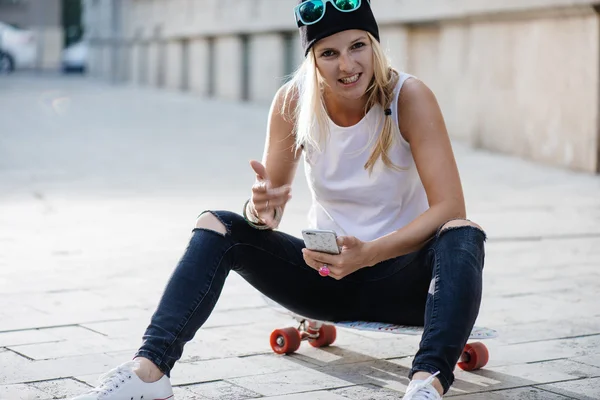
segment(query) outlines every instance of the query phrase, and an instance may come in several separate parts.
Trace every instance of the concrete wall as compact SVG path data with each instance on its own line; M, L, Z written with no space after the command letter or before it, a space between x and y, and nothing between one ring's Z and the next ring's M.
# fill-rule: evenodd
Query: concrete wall
M409 29L404 26L385 26L380 29L380 37L382 46L395 68L402 70L407 70L409 37Z
M282 34L262 34L252 36L250 43L250 69L249 74L250 92L249 96L251 100L265 102L270 102L278 89L283 83L282 78L284 74L284 59L282 55L284 43Z
M97 44L90 49L89 54L89 64L88 75L95 77L106 77L107 73L104 68L104 58L103 60L104 46Z
M196 0L128 0L129 5L134 9L131 14L134 24L155 25L160 24L164 26L166 36L197 35L223 35L243 32L250 33L286 31L295 28L291 10L297 4L297 0L208 0L200 2ZM589 8L596 4L595 0L409 0L378 0L373 2L373 9L381 25L394 24L410 24L453 19L465 19L494 14L522 14L530 12L536 14L550 10L563 10L567 11L582 7Z
M215 40L215 67L217 72L214 78L215 82L215 96L225 99L232 100L239 100L242 96L243 87L241 67L242 57L242 39L238 36L225 36L219 37Z
M209 96L209 40L205 38L193 38L190 42L190 60L188 68L190 90L193 92L203 96Z
M378 0L374 5L374 11L379 21L383 46L397 68L417 76L432 88L439 101L452 137L486 149L512 154L540 162L588 172L598 172L600 168L599 152L600 22L591 0L410 0ZM193 0L124 0L127 18L123 25L124 37L135 42L130 68L134 81L149 85L190 90L200 95L268 103L287 75L304 59L290 11L296 0L232 0L206 1L200 6ZM148 49L144 58L142 48Z
M141 77L141 71L140 66L142 62L142 45L138 42L134 42L131 46L131 58L129 66L129 82L137 84L143 84Z
M159 76L161 73L159 55L163 45L159 42L154 41L148 43L147 48L147 79L146 81L148 85L157 87L162 86Z
M12 4L4 2L0 4L0 20L10 23L16 24L25 29L29 29L41 27L52 27L56 28L61 26L61 0L30 0L28 1L23 1Z
M598 110L599 64L598 40L590 40L600 36L598 15L590 12L564 17L548 16L515 20L502 19L469 23L451 22L435 26L414 28L410 32L409 49L407 53L407 69L427 83L436 94L445 116L449 130L454 137L467 140L475 146L517 155L545 163L560 165L579 170L595 171L598 167Z
M55 70L60 68L62 63L61 58L62 51L64 47L64 32L62 27L53 27L47 26L32 29L36 32L38 47L37 60L36 67L42 69Z
M165 66L165 86L170 89L174 90L178 90L182 88L183 77L182 73L183 65L183 45L182 41L175 40L167 42L165 47L166 51Z

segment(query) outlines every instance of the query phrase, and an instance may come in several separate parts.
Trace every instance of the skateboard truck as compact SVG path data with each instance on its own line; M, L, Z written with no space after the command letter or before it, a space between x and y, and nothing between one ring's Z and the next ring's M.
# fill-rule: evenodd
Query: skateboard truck
M306 340L314 347L324 347L332 344L336 338L336 330L335 326L322 323L318 321L312 321L304 319L299 320L298 328L290 327L281 329L277 329L272 332L270 338L270 343L274 352L278 354L287 354L294 353L300 346L301 342Z

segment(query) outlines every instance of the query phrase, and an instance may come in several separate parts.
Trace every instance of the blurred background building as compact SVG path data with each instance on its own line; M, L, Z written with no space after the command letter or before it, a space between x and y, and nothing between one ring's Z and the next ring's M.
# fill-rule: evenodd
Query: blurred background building
M396 67L419 77L433 89L442 107L451 136L477 147L515 155L546 164L595 173L600 172L600 21L595 0L372 0L372 6L380 24L382 42ZM292 12L297 0L79 0L83 6L82 23L85 29L85 45L90 49L86 60L90 76L118 83L135 84L194 93L198 95L236 101L269 102L277 89L303 59ZM53 22L35 22L49 32L45 41L59 44L65 31L58 28L56 5L59 0L43 0L45 10L32 13ZM4 19L5 12L15 0L0 0L0 21ZM53 59L47 45L42 58L48 66ZM37 0L23 0L16 3L31 3Z

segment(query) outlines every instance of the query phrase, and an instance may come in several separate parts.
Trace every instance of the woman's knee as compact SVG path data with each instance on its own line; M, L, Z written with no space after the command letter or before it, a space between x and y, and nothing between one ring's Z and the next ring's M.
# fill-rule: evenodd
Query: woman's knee
M471 248L472 246L483 249L484 244L487 239L486 233L480 225L471 221L464 219L456 219L448 222L440 227L436 236L435 244L437 249L443 249L447 251Z
M449 230L456 229L471 227L475 228L481 231L481 232L485 232L481 226L469 220L465 219L455 219L450 221L449 221L443 225L439 230L441 234Z
M449 259L460 259L464 261L464 257L475 257L476 262L479 264L483 263L484 256L485 252L484 245L487 238L485 232L481 226L471 221L463 219L456 219L446 223L440 228L434 245L437 252L444 254L452 255Z
M436 242L444 242L458 240L461 242L469 238L477 239L481 238L484 243L487 239L486 234L482 227L478 224L469 220L463 219L454 219L443 224L438 230L436 237ZM453 235L449 235L450 232L457 232ZM479 242L479 239L474 241Z
M219 233L223 235L227 235L227 229L224 223L219 220L213 213L209 212L205 212L197 218L195 227L198 228L211 230Z

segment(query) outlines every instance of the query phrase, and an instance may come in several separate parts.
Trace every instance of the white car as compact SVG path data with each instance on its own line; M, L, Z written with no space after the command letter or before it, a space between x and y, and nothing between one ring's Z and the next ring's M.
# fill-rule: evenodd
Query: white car
M83 41L79 41L69 46L63 50L62 55L62 64L63 72L66 73L74 72L81 73L85 73L87 68L89 48L87 42Z
M37 41L35 33L29 30L20 29L6 23L0 22L0 73L4 73L11 72L16 69L27 68L31 68L36 65L37 57Z

